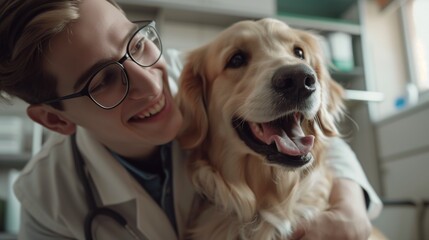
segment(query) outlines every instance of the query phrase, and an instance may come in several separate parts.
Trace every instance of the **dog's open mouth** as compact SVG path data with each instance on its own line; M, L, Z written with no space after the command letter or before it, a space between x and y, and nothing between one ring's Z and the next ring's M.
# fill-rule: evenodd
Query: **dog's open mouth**
M242 140L252 149L256 152L265 156L268 161L290 167L300 167L310 162L312 158L311 151L313 146L315 137L312 135L305 135L301 127L302 115L297 112L275 120L270 122L262 123L249 122L239 118L233 119L233 125Z

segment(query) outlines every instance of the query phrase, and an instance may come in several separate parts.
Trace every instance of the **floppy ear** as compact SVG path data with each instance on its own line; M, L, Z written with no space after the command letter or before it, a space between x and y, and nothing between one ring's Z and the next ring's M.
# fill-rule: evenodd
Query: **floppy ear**
M177 103L184 117L184 123L182 131L179 134L178 139L183 148L188 149L194 148L203 142L207 134L208 128L208 120L205 105L204 98L207 94L203 92L206 91L204 84L204 76L202 73L202 54L204 54L203 48L198 50L194 51L188 55L188 60L183 70L179 79L179 91L177 95Z
M308 34L306 41L310 44L313 49L314 55L313 63L320 79L319 80L322 87L322 106L318 113L319 125L321 129L326 136L334 136L339 134L336 125L336 123L340 121L343 116L345 107L344 104L344 89L330 76L328 68L326 58L323 53L320 41L317 36L313 34Z
M53 131L57 132L61 134L68 135L75 133L76 129L76 124L72 122L65 117L57 110L45 105L37 104L28 106L27 110L27 114L32 120L49 129Z
M328 85L327 90L328 88L328 97L327 108L331 115L333 115L335 120L338 121L340 120L344 113L345 108L344 103L344 91L343 87L334 80L330 78L327 85Z
M327 69L324 69L323 72L324 77L321 81L323 91L322 102L323 100L322 107L318 113L319 125L326 136L335 136L339 134L336 124L340 121L343 116L345 107L343 102L344 98L344 89L334 80L331 77L327 71Z

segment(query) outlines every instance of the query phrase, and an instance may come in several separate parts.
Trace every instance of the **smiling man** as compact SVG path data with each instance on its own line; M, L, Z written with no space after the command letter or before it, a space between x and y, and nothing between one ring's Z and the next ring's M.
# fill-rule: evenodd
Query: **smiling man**
M43 149L23 171L15 187L15 191L23 206L21 239L49 239L72 238L83 239L84 234L97 236L98 239L126 239L130 234L123 230L116 217L102 213L91 220L88 214L93 210L102 206L111 208L127 219L131 233L151 239L173 239L182 234L188 210L192 201L192 193L183 171L181 154L170 154L178 151L176 146L170 143L176 136L182 123L182 116L175 104L169 88L166 61L161 57L162 46L153 21L131 23L113 2L102 0L66 1L7 1L2 4L2 36L5 30L11 32L17 27L18 35L7 43L11 48L1 52L11 59L9 69L1 69L11 75L11 83L2 82L2 88L30 103L27 112L30 118L56 133L50 136ZM85 164L78 164L84 174L77 175L73 164L76 151ZM17 26L11 25L4 30L5 21L11 21L23 16L29 21ZM88 196L94 199L95 206L89 207L92 203L84 200ZM89 189L83 189L81 181L89 182ZM33 44L30 39L36 39L40 44ZM70 135L76 136L77 141L71 140ZM177 191L172 192L172 181ZM84 233L84 221L88 231Z

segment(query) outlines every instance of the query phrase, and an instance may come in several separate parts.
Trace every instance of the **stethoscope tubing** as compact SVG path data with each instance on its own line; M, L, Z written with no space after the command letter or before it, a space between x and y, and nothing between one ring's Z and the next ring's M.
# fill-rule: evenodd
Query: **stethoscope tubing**
M76 139L76 135L74 133L71 137L72 152L75 164L76 172L84 188L86 199L89 209L89 213L85 216L84 223L84 234L86 240L93 240L92 231L92 224L94 219L98 216L103 215L108 217L112 219L130 233L135 239L140 239L129 226L126 221L124 217L117 212L109 208L105 207L98 207L94 198L87 174L85 171L85 163L77 147Z

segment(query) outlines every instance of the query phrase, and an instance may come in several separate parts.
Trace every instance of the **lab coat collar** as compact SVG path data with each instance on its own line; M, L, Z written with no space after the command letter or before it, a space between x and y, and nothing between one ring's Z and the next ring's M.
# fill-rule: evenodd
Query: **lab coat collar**
M79 127L76 136L78 148L83 156L88 171L95 188L98 192L101 202L104 206L109 205L118 204L132 200L136 198L136 182L133 180L131 175L127 173L127 170L113 157L109 151L86 130Z
M190 176L189 169L187 166L189 156L189 152L185 151L179 147L179 143L175 141L172 146L172 151L173 159L172 157L173 177L173 186L174 192L173 192L175 200L174 203L176 219L177 227L180 240L184 238L185 230L189 225L188 221L189 221L188 217L190 216L192 205L193 207L193 200L196 193L195 192L190 180Z
M79 127L76 136L78 148L80 150L99 196L101 201L104 206L124 203L132 200L136 200L137 225L140 231L146 235L150 239L174 239L177 237L173 229L165 227L161 222L169 222L168 218L160 208L154 207L155 201L141 187L118 161L113 157L109 151L84 129ZM188 223L188 217L192 206L193 198L195 193L190 182L186 161L188 153L181 150L177 142L173 142L172 147L173 191L176 220L179 238L184 236L184 232ZM164 236L161 238L154 237L160 234ZM98 164L97 161L104 161L104 164ZM148 216L154 220L148 221Z

